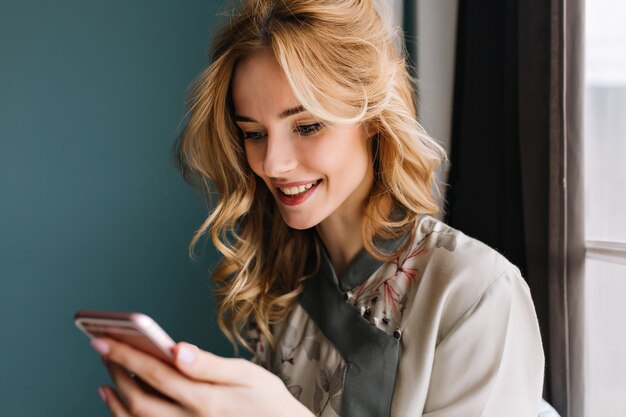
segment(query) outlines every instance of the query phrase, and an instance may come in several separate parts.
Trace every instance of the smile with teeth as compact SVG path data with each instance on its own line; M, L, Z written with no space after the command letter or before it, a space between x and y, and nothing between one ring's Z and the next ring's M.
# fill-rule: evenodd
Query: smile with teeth
M295 187L284 188L280 187L279 188L280 191L284 194L291 197L301 194L308 190L317 184L320 181L315 181L308 184Z

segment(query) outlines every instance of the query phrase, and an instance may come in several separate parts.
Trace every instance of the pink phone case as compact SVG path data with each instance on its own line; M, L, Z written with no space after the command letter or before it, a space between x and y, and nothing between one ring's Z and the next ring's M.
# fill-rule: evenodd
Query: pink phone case
M171 351L175 344L171 337L150 317L142 313L83 310L76 312L74 319L76 326L89 337L108 337L123 342L163 360L171 363L174 357Z

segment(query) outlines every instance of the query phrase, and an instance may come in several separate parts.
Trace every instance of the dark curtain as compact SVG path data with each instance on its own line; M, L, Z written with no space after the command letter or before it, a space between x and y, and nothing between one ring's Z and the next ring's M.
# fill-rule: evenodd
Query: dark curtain
M574 407L582 412L582 400L572 398L579 390L571 387L573 377L582 367L573 369L569 366L573 358L582 358L582 352L570 343L571 336L580 341L582 321L569 320L573 315L580 319L581 277L582 210L572 212L576 204L582 205L582 194L579 123L580 117L580 71L572 75L566 59L573 65L580 64L582 38L580 38L582 4L580 0L568 2L568 11L563 0L486 0L478 2L459 0L452 138L445 219L448 224L494 247L520 268L530 287L539 320L546 356L544 395L563 416L580 415L569 411ZM568 173L566 161L579 158ZM566 90L573 103L567 108Z

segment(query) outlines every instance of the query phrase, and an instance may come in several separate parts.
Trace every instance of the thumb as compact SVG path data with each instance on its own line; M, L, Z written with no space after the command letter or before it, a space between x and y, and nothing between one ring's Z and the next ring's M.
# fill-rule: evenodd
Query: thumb
M224 358L203 350L192 344L184 342L180 342L172 349L175 356L175 366L184 374L192 379L219 384L236 385L247 385L250 379L251 375L257 372L257 366L244 359L230 358Z

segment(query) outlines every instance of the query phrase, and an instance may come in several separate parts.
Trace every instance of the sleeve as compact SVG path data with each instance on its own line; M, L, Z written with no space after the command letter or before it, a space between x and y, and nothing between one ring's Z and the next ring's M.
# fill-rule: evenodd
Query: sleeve
M515 266L509 264L505 270L460 317L436 347L428 392L423 417L537 417L542 393L544 367L544 356L535 309L526 283Z

